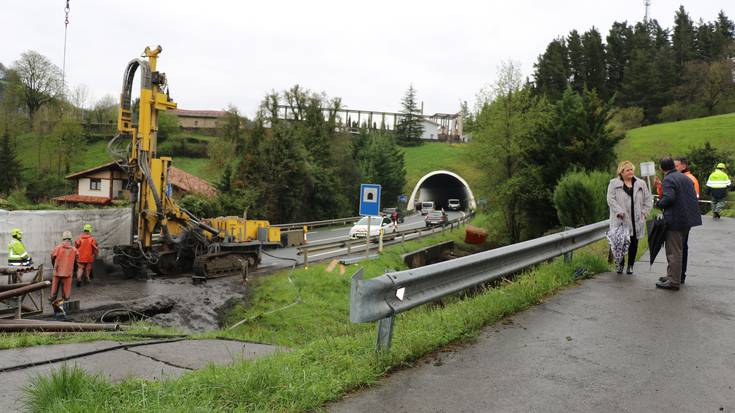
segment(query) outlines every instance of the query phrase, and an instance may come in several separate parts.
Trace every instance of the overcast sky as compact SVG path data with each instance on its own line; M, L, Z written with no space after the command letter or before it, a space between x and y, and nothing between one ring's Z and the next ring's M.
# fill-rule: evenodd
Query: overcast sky
M68 85L86 85L92 102L107 94L119 96L123 71L128 61L140 55L146 45L163 47L158 69L167 73L172 98L184 109L221 109L232 103L248 116L253 114L264 95L273 89L280 91L297 83L309 89L342 98L347 108L397 112L408 84L413 83L427 112L457 113L461 99L473 103L478 90L494 81L499 63L510 59L520 62L524 75L531 75L534 62L550 40L577 28L581 32L595 25L605 36L613 21L640 21L644 13L644 0L588 1L575 0L395 1L279 1L99 0L71 0L66 69ZM65 0L3 0L0 12L0 63L10 66L25 50L36 50L61 67L63 54ZM671 1L653 0L650 15L666 27L672 27L674 11L683 3L693 20L714 20L720 9L735 19L735 0L691 0Z

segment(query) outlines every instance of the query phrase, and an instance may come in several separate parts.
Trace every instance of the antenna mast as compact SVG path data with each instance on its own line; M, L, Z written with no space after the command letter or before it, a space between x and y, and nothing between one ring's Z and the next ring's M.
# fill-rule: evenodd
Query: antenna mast
M651 4L651 0L645 0L645 11L644 22L648 22L649 20L649 9Z

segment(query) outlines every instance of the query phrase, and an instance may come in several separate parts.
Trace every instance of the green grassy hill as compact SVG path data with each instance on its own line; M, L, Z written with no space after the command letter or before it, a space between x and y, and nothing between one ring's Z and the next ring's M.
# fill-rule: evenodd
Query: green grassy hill
M16 145L19 159L21 160L27 176L32 176L39 168L39 162L42 169L46 169L56 172L58 163L56 154L53 147L50 143L48 137L42 138L35 134L26 134L18 137ZM86 143L80 150L71 164L70 171L72 173L88 169L112 161L107 152L107 139ZM201 158L174 157L174 166L211 182L216 182L220 176L214 176L207 171L208 159ZM211 139L206 136L204 140Z
M436 170L447 170L456 173L462 177L469 183L471 187L478 182L481 172L476 169L465 160L464 156L469 147L465 144L450 144L438 142L433 142L414 147L404 148L406 168L406 184L404 188L404 193L409 195L420 178L429 172Z
M631 160L636 166L645 161L656 161L666 155L677 156L686 154L693 147L700 147L708 140L715 148L731 150L735 149L735 113L654 125L628 130L627 137L616 146L618 160Z

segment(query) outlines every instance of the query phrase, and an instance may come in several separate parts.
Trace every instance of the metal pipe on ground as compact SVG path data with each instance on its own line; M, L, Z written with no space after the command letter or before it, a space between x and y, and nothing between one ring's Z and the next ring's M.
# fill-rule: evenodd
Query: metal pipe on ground
M4 284L0 284L0 292L9 291L18 288L27 286L32 284L29 282L22 282L24 283Z
M0 292L0 300L4 300L10 298L16 297L31 292L49 287L52 283L49 281L43 281L36 283L32 284L22 287L2 292Z

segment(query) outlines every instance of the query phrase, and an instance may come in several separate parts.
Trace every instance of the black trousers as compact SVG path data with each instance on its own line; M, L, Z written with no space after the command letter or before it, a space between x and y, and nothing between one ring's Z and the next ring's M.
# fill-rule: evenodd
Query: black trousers
M628 265L631 266L635 263L638 247L638 240L636 236L631 236L629 249L628 256Z
M689 232L686 232L683 237L683 244L682 261L682 265L681 280L684 281L686 277L687 264L688 258L688 244Z

